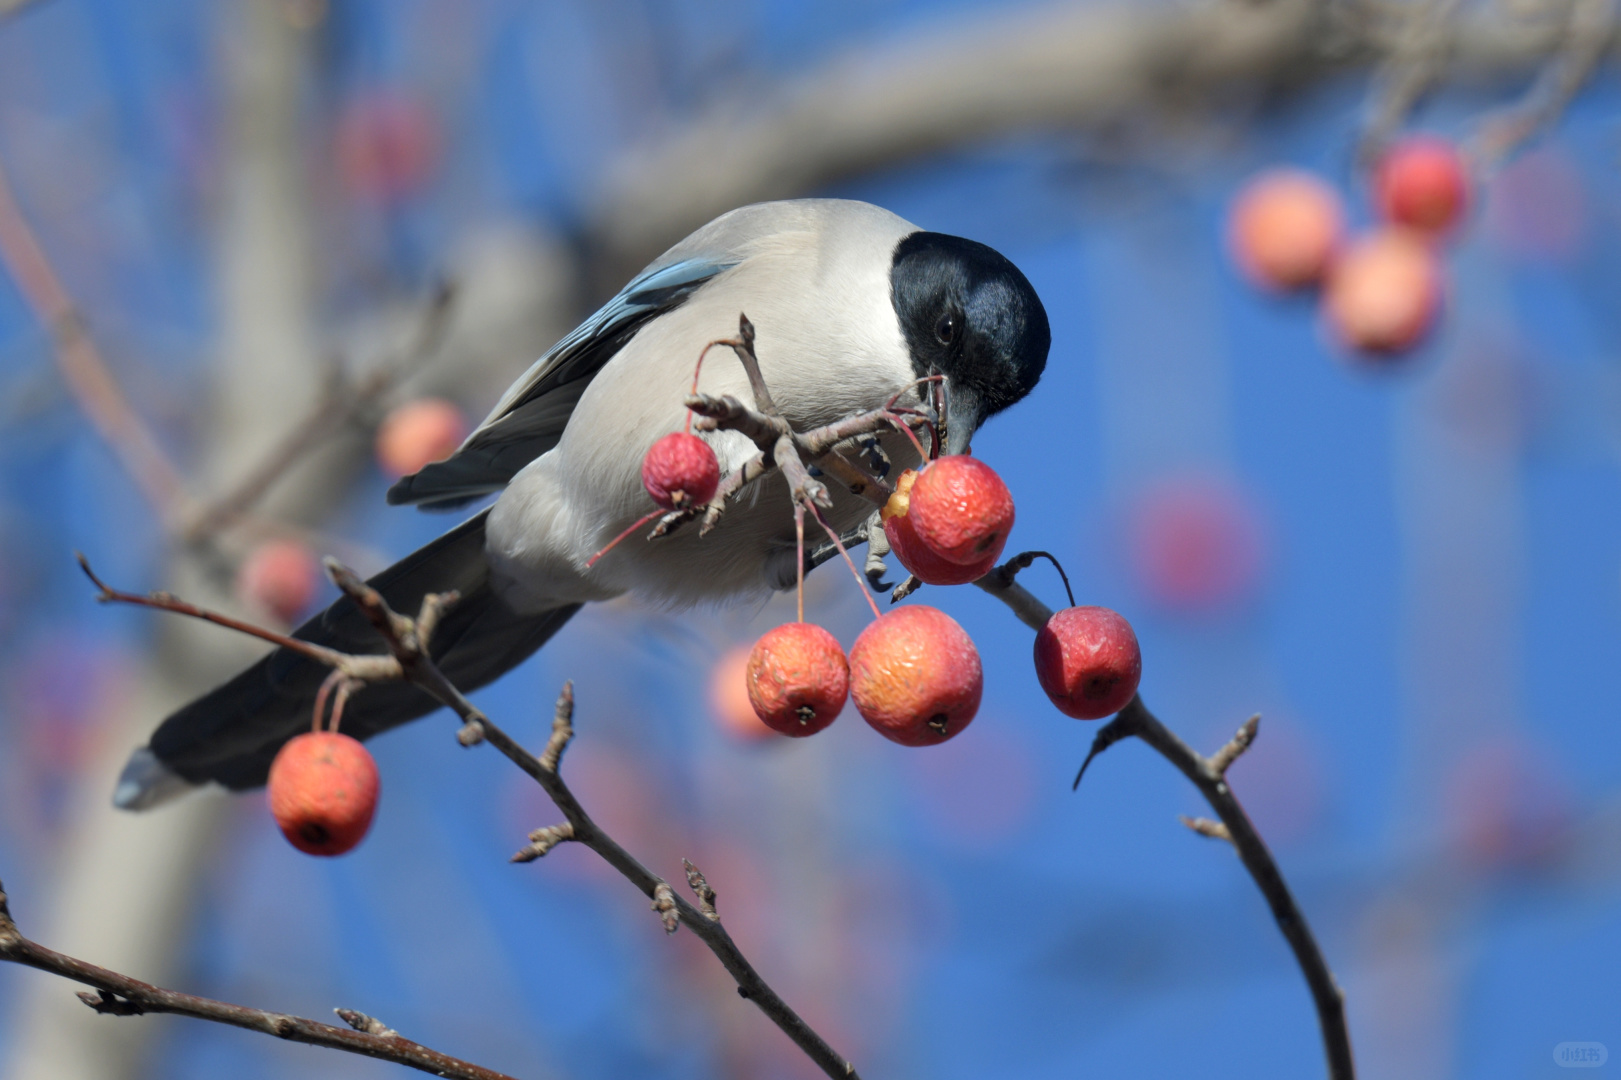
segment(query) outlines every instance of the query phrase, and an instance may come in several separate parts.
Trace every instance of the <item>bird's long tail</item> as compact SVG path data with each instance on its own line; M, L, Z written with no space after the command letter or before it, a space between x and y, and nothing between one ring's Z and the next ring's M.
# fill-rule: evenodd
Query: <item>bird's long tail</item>
M114 796L115 805L125 809L148 809L195 785L213 781L237 790L264 785L273 756L287 740L310 728L314 698L329 669L286 649L278 649L219 687L169 716L127 763ZM577 604L535 614L517 614L498 597L490 584L484 548L486 510L372 578L371 583L396 610L414 615L426 593L456 590L462 599L443 616L430 645L436 663L453 684L465 692L487 684L535 652L579 609ZM368 685L351 696L342 715L341 730L361 740L432 711L439 704L414 684L391 682ZM352 602L344 597L297 629L293 636L345 652L376 653L386 651L383 640Z

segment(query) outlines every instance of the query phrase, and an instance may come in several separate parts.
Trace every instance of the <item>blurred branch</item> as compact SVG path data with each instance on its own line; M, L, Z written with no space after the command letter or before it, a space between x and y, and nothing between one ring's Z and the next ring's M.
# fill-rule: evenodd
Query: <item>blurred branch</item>
M455 299L455 286L443 283L424 306L421 325L413 342L395 359L383 364L356 383L340 374L333 379L311 413L291 427L281 441L233 488L203 508L185 529L184 538L193 542L206 539L250 510L279 478L311 451L330 438L436 353L442 342Z
M1485 120L1472 147L1476 161L1487 168L1500 162L1516 148L1559 118L1571 100L1596 70L1604 56L1617 46L1616 0L1571 0L1556 55L1518 104Z
M139 595L115 591L90 575L101 590L99 599L153 607L206 620L291 647L298 647L307 656L363 682L402 680L418 685L465 721L458 738L465 746L487 741L539 783L567 820L567 825L538 830L518 861L531 850L536 858L558 842L576 842L591 849L648 897L670 933L683 923L705 943L735 980L740 995L752 1001L830 1077L860 1080L854 1068L777 995L756 971L731 938L712 908L714 895L700 874L688 873L701 907L675 894L669 884L642 865L590 818L560 775L561 756L572 736L573 693L571 684L565 686L557 704L551 737L540 758L530 753L468 701L434 664L428 648L441 614L458 600L457 593L427 594L415 619L396 614L376 591L349 570L329 559L326 566L332 579L372 623L387 644L388 655L352 655L319 648L200 609L167 594Z
M676 128L674 134L627 152L613 171L592 214L591 238L602 255L598 283L615 283L695 227L736 205L812 192L838 181L1023 129L1103 131L1147 113L1293 93L1355 69L1381 65L1405 46L1400 9L1294 0L1247 4L1204 0L1189 4L1066 5L956 20L939 30L848 53L780 86L736 95ZM1448 79L1497 81L1529 70L1570 48L1567 23L1518 20L1497 5L1469 6L1448 19L1427 48L1447 57ZM1586 54L1596 63L1616 50L1613 35L1590 37Z
M78 997L95 1012L120 1016L165 1013L189 1016L268 1034L285 1040L330 1048L390 1061L436 1075L464 1080L513 1080L503 1074L465 1062L406 1039L372 1018L351 1010L334 1010L350 1025L346 1028L164 989L46 948L21 935L12 918L5 893L0 886L0 960L24 965L95 987L100 993L81 992Z
M1255 715L1214 755L1207 759L1190 748L1147 710L1140 697L1136 697L1095 735L1093 745L1076 778L1076 787L1092 759L1122 739L1134 736L1146 742L1193 782L1220 819L1220 823L1183 818L1184 824L1206 836L1230 840L1267 902L1280 930L1294 953L1316 1005L1331 1080L1354 1080L1355 1073L1342 993L1302 912L1298 908L1278 866L1224 778L1228 768L1254 741L1260 717ZM1052 616L1051 609L1013 580L1021 567L1012 559L974 583L1008 605L1025 624L1039 630Z
M36 0L0 0L0 17L4 17L16 14L26 7L36 2Z
M1447 25L1455 14L1460 0L1416 0L1404 14L1402 28L1375 78L1370 110L1358 145L1358 158L1365 165L1375 160L1391 137L1444 72L1447 61L1447 49L1452 44Z
M180 475L146 424L133 409L88 332L82 316L64 287L17 203L4 167L0 162L0 261L17 285L31 311L50 334L59 371L80 408L132 477L164 526L172 530L189 514L191 503Z

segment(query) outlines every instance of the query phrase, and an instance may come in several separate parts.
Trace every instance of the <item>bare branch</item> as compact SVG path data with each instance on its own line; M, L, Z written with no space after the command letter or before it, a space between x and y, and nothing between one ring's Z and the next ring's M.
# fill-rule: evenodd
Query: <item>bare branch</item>
M172 530L190 511L191 501L180 475L147 424L135 412L87 330L83 318L62 283L16 201L5 170L0 163L0 262L16 283L32 313L51 335L57 367L76 403L120 461L164 526Z
M282 439L234 487L199 510L183 531L183 539L194 542L208 537L247 513L281 477L303 458L349 424L437 353L453 312L456 289L451 283L441 283L424 306L420 326L411 344L396 359L382 364L356 384L342 377L333 381L308 415L293 425Z
M1472 147L1477 161L1488 168L1500 163L1515 149L1555 121L1618 41L1616 0L1572 0L1556 56L1518 104L1484 121Z
M336 1010L355 1030L164 989L43 947L23 936L14 924L4 892L0 889L0 960L28 966L97 988L97 993L82 993L78 996L95 1012L120 1016L171 1013L257 1031L290 1041L329 1048L393 1062L438 1076L472 1080L513 1080L506 1075L463 1061L408 1040L363 1014L346 1010Z
M1183 821L1203 835L1229 839L1268 904L1280 930L1296 957L1316 1006L1331 1080L1354 1080L1355 1071L1345 1014L1343 995L1310 928L1272 856L1224 778L1215 758L1207 759L1189 747L1148 711L1137 696L1098 735L1086 762L1115 742L1132 735L1147 743L1180 770L1196 786L1219 818L1225 837L1216 832L1217 822ZM1252 718L1218 756L1230 761L1253 735L1256 718Z
M566 686L560 698L545 758L533 756L472 704L439 670L427 652L420 624L393 611L379 593L346 568L327 559L328 573L384 636L389 656L351 656L287 638L313 659L366 680L403 679L422 688L461 717L465 724L458 738L467 746L470 728L540 784L568 822L531 835L532 846L550 838L547 849L566 838L590 848L649 898L670 933L684 923L703 941L737 983L739 994L752 1001L830 1077L859 1079L856 1070L779 997L747 960L720 921L673 892L667 883L642 865L594 822L562 779L559 769L561 754L572 734L572 688ZM273 641L283 637L199 609L172 598L148 598L116 592L92 577L105 597L188 614ZM431 613L450 603L446 595L424 600L423 612ZM0 922L0 944L4 941L5 924ZM0 915L4 915L4 897L0 893Z

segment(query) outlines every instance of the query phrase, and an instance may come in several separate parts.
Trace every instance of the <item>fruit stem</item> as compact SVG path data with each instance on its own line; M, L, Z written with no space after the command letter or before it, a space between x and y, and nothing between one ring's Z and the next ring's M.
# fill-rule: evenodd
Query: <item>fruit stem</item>
M857 581L861 592L871 608L875 619L881 618L881 613L866 586L865 580L855 566L853 561L837 533L825 520L816 506L807 499L798 504L804 508L808 508L827 533Z
M804 504L796 501L795 510L796 542L796 568L797 622L804 623Z
M917 450L921 463L927 463L931 458L909 426L902 421L897 413L886 409L883 416L907 436Z
M655 517L665 512L662 508L658 508L635 521L588 560L585 568L590 569L604 555L633 532Z

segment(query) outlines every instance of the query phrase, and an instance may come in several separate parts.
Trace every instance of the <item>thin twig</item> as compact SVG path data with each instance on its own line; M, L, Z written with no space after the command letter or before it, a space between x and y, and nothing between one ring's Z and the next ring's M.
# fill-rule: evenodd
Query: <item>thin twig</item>
M1213 758L1205 758L1192 749L1149 712L1140 697L1136 697L1097 734L1087 762L1114 743L1132 735L1144 741L1179 769L1197 788L1220 819L1220 825L1267 902L1304 975L1318 1014L1330 1080L1354 1080L1355 1071L1344 1006L1344 997L1311 930L1271 854L1216 765L1229 765L1254 736L1256 718L1247 721L1233 741ZM1220 836L1194 823L1189 825L1205 835Z
M18 205L5 170L0 163L0 262L15 282L36 319L49 331L59 372L81 410L120 461L164 526L172 530L190 514L191 501L181 476L147 425L133 409L87 330L84 321Z
M438 352L453 312L456 287L443 281L425 304L419 328L411 343L393 361L383 363L357 383L336 379L308 415L291 427L284 437L232 488L200 509L182 534L185 540L195 542L208 537L248 512L292 466L345 426Z
M350 1026L342 1027L164 989L46 948L23 936L13 921L4 891L0 888L0 961L22 964L97 988L98 994L80 993L87 1006L100 1013L124 1016L158 1013L183 1015L260 1032L290 1041L319 1046L390 1061L438 1076L474 1080L513 1080L504 1074L466 1062L408 1040L365 1015L347 1010L336 1010Z
M1278 927L1295 954L1317 1009L1330 1080L1354 1080L1354 1067L1342 994L1320 948L1272 856L1226 782L1224 772L1253 741L1260 717L1251 717L1215 756L1208 760L1190 748L1146 709L1139 695L1097 732L1092 746L1075 779L1076 788L1093 759L1115 743L1132 736L1142 739L1191 779L1220 818L1245 867L1267 901ZM1014 574L999 567L974 583L1005 603L1025 625L1038 630L1053 616L1049 608L1013 580Z
M1484 120L1471 146L1475 161L1483 168L1495 167L1526 141L1557 120L1615 43L1617 32L1616 0L1572 0L1559 50L1519 103Z

